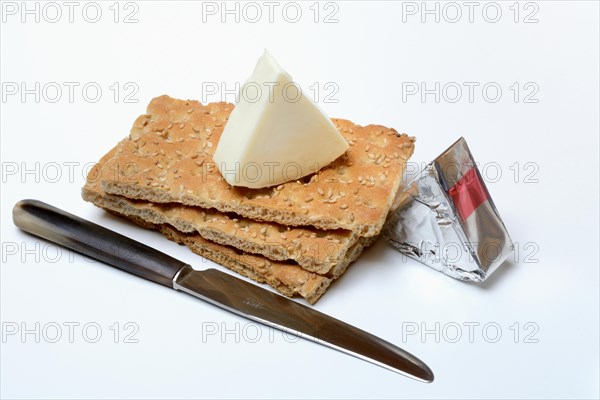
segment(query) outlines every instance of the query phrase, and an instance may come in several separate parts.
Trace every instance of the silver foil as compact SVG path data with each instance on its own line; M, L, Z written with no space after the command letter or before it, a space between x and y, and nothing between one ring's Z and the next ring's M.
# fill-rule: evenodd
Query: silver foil
M491 275L509 256L514 250L513 243L486 187L464 138L460 139L424 168L416 178L409 182L399 194L397 200L399 206L384 227L383 234L390 243L400 252L456 279L481 282Z

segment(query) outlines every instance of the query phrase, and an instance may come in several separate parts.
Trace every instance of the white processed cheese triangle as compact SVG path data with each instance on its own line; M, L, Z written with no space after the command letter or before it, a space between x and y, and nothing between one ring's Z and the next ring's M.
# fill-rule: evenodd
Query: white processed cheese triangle
M259 60L251 77L241 88L238 101L223 131L214 155L214 160L223 177L230 185L252 188L262 188L295 180L316 172L333 161L345 152L349 146L327 115L310 100L293 81L290 75L283 70L266 50Z

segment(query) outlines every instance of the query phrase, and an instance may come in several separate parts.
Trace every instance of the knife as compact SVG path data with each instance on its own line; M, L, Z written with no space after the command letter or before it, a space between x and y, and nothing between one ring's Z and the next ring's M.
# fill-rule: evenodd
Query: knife
M434 376L430 368L419 359L402 349L369 333L301 304L215 269L196 271L189 265L155 249L103 227L37 200L22 200L13 207L13 220L16 226L29 233L43 238L148 280L189 294L244 317L335 349L423 382L433 382Z

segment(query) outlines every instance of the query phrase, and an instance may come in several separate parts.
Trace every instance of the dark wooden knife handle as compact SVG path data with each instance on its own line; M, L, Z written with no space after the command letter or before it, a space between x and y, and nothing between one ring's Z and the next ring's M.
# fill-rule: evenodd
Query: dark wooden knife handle
M22 200L13 207L13 220L16 226L24 231L43 238L143 278L173 288L173 279L179 270L187 264L161 252L134 240L103 227L37 200Z

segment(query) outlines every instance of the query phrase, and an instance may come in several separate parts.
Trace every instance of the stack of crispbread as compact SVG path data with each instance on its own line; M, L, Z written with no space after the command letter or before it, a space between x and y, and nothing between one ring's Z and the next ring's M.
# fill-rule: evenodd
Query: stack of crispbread
M339 277L364 249L375 241L391 209L401 183L404 166L414 149L414 139L383 126L371 125L362 127L345 120L333 119L334 124L350 145L349 151L316 173L300 180L264 189L249 189L230 186L222 177L211 158L233 105L226 103L205 104L162 96L151 100L146 113L136 120L129 136L104 156L89 174L82 195L85 200L162 233L170 239L186 245L193 251L254 280L267 283L286 296L300 295L312 304L323 294L333 280Z

